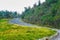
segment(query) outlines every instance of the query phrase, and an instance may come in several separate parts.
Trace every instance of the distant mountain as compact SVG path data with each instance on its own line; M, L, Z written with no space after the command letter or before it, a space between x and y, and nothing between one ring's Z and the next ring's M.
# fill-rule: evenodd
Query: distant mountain
M34 24L41 25L50 26L56 28L60 28L60 0L45 0L47 1L41 4L39 0L38 3L38 4L37 6L35 3L33 8L28 7L27 9L25 6L25 11L22 13L21 18L24 20L22 21L28 22Z

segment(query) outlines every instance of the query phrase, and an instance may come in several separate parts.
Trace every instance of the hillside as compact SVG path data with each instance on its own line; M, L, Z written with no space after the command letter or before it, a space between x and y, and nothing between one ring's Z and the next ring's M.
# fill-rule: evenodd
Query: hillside
M28 7L27 9L25 6L25 10L22 14L21 17L23 21L28 22L34 24L47 26L55 28L60 28L59 25L60 27L60 0L45 0L47 1L41 4L39 0L38 3L38 5L34 4L34 7L32 8Z

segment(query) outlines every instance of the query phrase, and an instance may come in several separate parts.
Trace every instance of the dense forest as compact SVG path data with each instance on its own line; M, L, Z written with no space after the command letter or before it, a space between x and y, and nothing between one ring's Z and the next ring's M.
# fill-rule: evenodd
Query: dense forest
M0 19L3 18L16 18L21 16L15 11L15 12L4 10L6 11L0 11Z
M42 27L42 25L51 27L56 28L60 28L60 0L46 0L45 2L41 4L40 1L38 1L38 5L36 5L36 2L32 8L28 7L29 8L25 7L25 11L22 13L21 17L23 21L28 22L34 24L41 25Z

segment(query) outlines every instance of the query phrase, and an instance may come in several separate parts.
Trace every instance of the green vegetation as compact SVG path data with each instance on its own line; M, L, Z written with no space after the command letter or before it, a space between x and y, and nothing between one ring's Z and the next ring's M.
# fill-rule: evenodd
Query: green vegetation
M38 28L33 27L30 27L20 26L16 24L10 24L8 23L8 19L0 19L0 40L35 40L45 37L50 36L56 33L57 32L48 28L40 28L36 27Z
M21 16L15 11L16 12L9 11L5 10L7 11L0 11L0 19L5 18L16 18Z
M27 9L25 6L25 10L21 16L22 20L26 22L33 23L31 24L36 24L41 26L42 25L54 28L60 28L60 0L45 0L47 1L41 4L39 0L38 5L34 4L34 7L32 8L28 7Z

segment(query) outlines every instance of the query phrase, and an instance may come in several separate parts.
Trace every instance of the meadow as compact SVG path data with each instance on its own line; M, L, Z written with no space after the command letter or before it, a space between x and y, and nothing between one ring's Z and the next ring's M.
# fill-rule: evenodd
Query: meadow
M44 37L48 37L55 34L57 32L48 28L40 28L36 27L38 28L31 26L33 27L23 26L16 24L10 24L8 23L8 19L0 19L0 40L37 40Z

